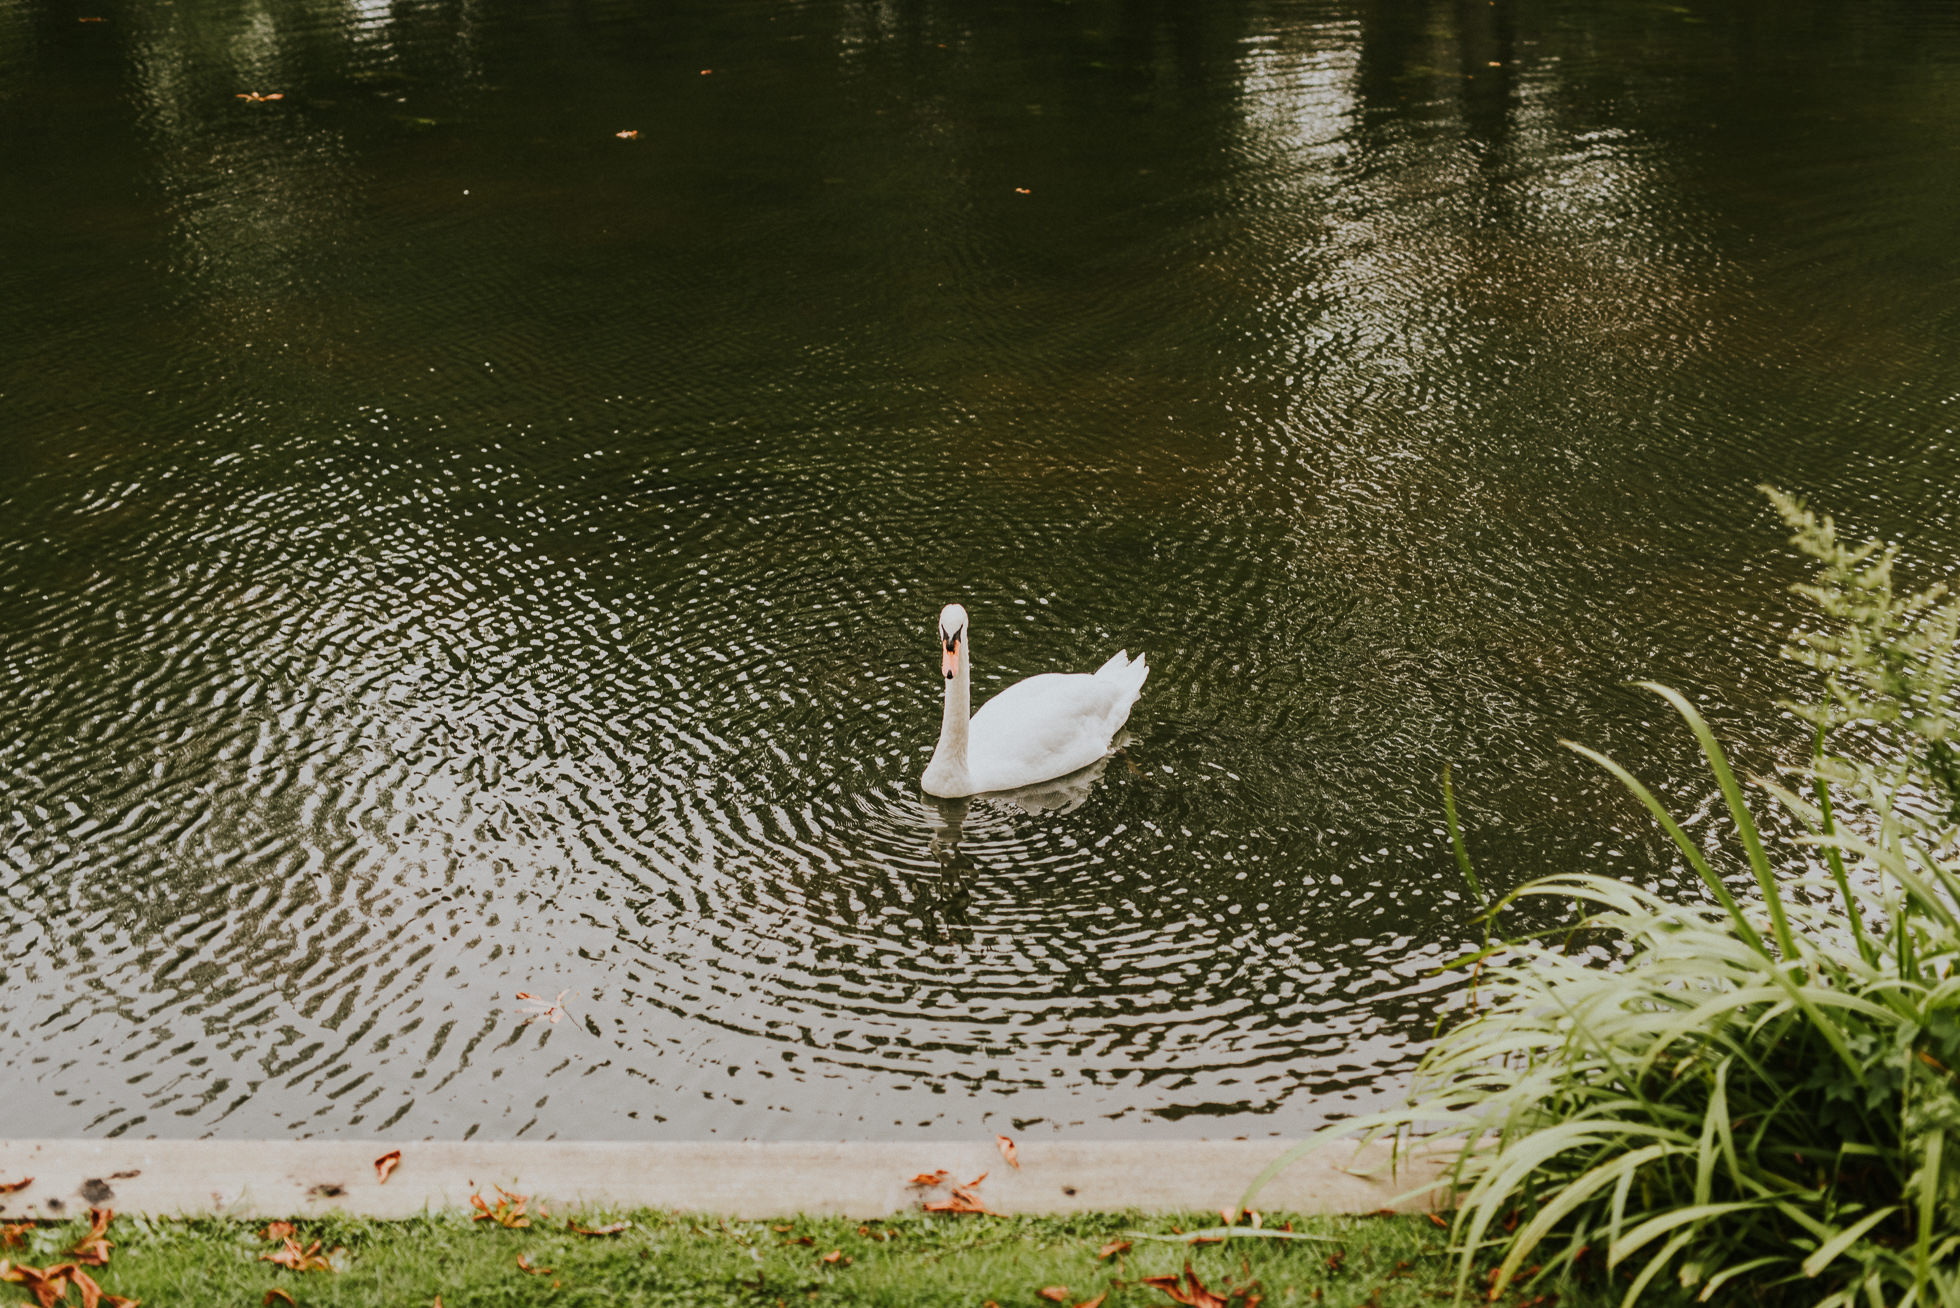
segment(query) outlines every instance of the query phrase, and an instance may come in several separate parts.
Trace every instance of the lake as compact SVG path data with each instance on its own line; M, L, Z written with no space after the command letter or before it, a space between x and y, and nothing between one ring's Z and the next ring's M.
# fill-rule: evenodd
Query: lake
M1558 741L1602 747L1657 787L1705 840L1723 831L1688 735L1636 677L1688 690L1749 769L1800 758L1806 741L1777 703L1806 689L1777 648L1804 615L1762 481L1809 495L1854 532L1902 539L1922 581L1960 571L1960 9L1946 3L1044 0L963 5L929 0L0 0L0 984L0 1086L10 1135L646 1138L1270 1136L1391 1101L1456 985L1438 967L1480 936L1441 821L1446 762L1487 884L1582 868L1673 886L1682 876L1631 800ZM976 703L1015 678L1143 651L1153 670L1121 754L1056 804L926 801L917 783L939 729L937 611L954 599L971 611Z

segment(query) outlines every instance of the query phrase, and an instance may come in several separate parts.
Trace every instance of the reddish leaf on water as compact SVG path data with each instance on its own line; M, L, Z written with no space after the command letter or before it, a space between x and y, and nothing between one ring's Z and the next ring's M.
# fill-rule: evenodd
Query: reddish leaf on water
M1098 1259L1107 1259L1111 1257L1129 1251L1133 1246L1132 1242L1125 1240L1112 1240L1101 1248L1097 1254Z
M1021 1167L1018 1161L1016 1144L1011 1138L1005 1135L996 1135L997 1146L1000 1152L1009 1165L1017 1170Z
M628 1221L621 1221L594 1228L583 1227L568 1219L567 1229L583 1236L594 1237L615 1236L631 1228L632 1223ZM777 1229L786 1230L791 1228L783 1227Z
M1036 1291L1037 1297L1056 1303L1064 1303L1070 1296L1066 1286L1048 1286Z
M944 1169L940 1169L931 1173L920 1173L916 1175L908 1182L908 1186L927 1188L938 1186L946 1181L950 1173Z
M16 1182L0 1183L0 1194L6 1194L18 1192L25 1189L33 1183L34 1177L30 1176Z
M516 998L528 1002L528 1007L522 1010L527 1014L524 1019L526 1023L542 1017L555 1024L565 1015L561 1005L567 991L561 989L555 1000L547 1001L538 996L527 992L516 992Z
M394 1170L402 1163L402 1152L398 1149L387 1152L373 1161L377 1174L379 1184L385 1184Z
M106 1232L114 1214L112 1209L90 1208L91 1226L89 1232L69 1251L79 1263L90 1266L105 1266L109 1260L112 1244L106 1237Z
M281 1240L296 1234L296 1229L292 1223L281 1221L276 1221L269 1224L261 1233L261 1237L268 1240Z
M555 1269L536 1266L529 1263L527 1255L520 1253L517 1257L517 1265L523 1271L532 1275L550 1275Z
M279 1287L267 1290L262 1301L262 1308L270 1308L276 1300L281 1300L291 1308L297 1308L296 1301L290 1293Z

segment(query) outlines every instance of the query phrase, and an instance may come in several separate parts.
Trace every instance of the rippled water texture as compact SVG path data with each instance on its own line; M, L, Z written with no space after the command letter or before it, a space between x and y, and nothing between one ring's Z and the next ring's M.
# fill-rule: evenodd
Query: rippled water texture
M0 1090L9 1134L757 1137L1286 1133L1379 1099L1417 1055L1449 985L1430 972L1473 934L1441 826L1437 773L1454 759L1477 854L1495 885L1574 865L1673 876L1627 802L1555 744L1576 737L1616 752L1716 834L1682 735L1624 681L1654 675L1700 695L1752 768L1790 755L1787 561L1752 485L1775 480L1950 570L1960 555L1960 13L1949 4L1183 3L985 4L608 0L0 0ZM929 805L916 788L939 722L935 613L954 598L972 610L977 699L1013 678L1145 650L1154 669L1125 751L1062 805ZM519 991L562 1000L567 1020L525 1022Z

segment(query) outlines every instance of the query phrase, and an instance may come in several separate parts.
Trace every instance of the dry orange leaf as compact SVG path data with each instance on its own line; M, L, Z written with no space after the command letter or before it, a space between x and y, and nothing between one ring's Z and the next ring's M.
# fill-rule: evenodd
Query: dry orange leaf
M381 1156L374 1161L379 1184L385 1184L391 1174L400 1164L402 1160L402 1152L398 1149L389 1152Z
M699 74L703 76L711 75L713 71L712 69L702 69Z
M291 1308L297 1308L296 1301L290 1293L281 1288L274 1288L267 1291L262 1301L262 1308L270 1308L275 1300L282 1300Z
M520 1269L531 1275L550 1275L555 1270L551 1268L535 1266L529 1263L526 1255L520 1253L517 1257L517 1264Z
M518 1229L530 1226L530 1219L523 1214L529 1197L505 1191L501 1186L494 1186L500 1197L494 1206L486 1203L480 1193L471 1195L469 1203L479 1211L471 1220L478 1221L491 1220L508 1229Z
M239 93L234 97L256 103L261 102L277 101L284 99L284 93L261 93L254 91Z
M1031 188L1017 187L1015 189L1016 193L1024 195L1031 194Z
M1100 1308L1109 1295L1106 1291L1092 1299L1076 1304L1072 1308Z
M594 1228L584 1228L568 1218L567 1229L583 1236L596 1237L617 1235L631 1228L632 1223L628 1221L621 1221ZM790 1230L787 1226L778 1230Z
M1017 1148L1015 1142L1009 1137L1005 1135L996 1135L997 1147L1008 1164L1018 1170L1020 1166L1017 1156Z
M332 1272L334 1268L328 1259L320 1254L321 1242L316 1240L303 1251L295 1239L290 1236L284 1238L282 1248L271 1253L260 1256L260 1261L269 1261L297 1272L316 1271Z
M30 1222L11 1224L0 1224L0 1248L12 1247L21 1243L21 1236L34 1229L34 1223Z
M826 1264L836 1264L845 1260L841 1248L832 1251L822 1256L820 1261Z
M30 1176L16 1182L0 1183L0 1194L14 1193L23 1190L33 1183L34 1178Z
M930 1173L920 1173L916 1175L907 1184L911 1186L927 1188L936 1186L943 1183L951 1174L943 1168Z
M1066 1286L1048 1286L1036 1291L1037 1297L1057 1303L1065 1302L1070 1296Z
M114 1216L113 1209L90 1208L91 1226L89 1232L69 1251L79 1263L90 1266L105 1266L109 1260L112 1244L106 1237L106 1231Z
M1228 1308L1226 1299L1205 1287L1186 1261L1182 1286L1176 1275L1142 1278L1140 1283L1160 1289L1174 1302L1187 1308Z
M970 1189L979 1186L986 1179L990 1172L982 1172L981 1174L965 1184L965 1188Z
M620 139L631 140L638 139L640 132L636 129L631 130L623 130L615 132L615 136Z
M964 1188L955 1187L947 1199L930 1201L923 1204L924 1210L928 1212L939 1212L959 1214L986 1214L990 1212L979 1199Z
M1122 1240L1113 1240L1102 1247L1097 1254L1098 1259L1106 1259L1130 1250L1133 1246L1132 1241Z
M281 1240L296 1234L296 1227L291 1223L283 1221L276 1221L268 1224L261 1234L262 1238L269 1240Z

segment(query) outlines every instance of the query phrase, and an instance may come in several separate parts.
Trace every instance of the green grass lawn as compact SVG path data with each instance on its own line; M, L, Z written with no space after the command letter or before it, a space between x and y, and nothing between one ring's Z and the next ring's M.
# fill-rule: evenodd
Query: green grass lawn
M1130 1308L1178 1303L1142 1278L1182 1273L1187 1258L1201 1284L1233 1308L1299 1304L1352 1308L1441 1303L1454 1287L1444 1231L1419 1216L1292 1219L1313 1241L1243 1239L1196 1247L1144 1238L1218 1225L1216 1215L1171 1218L1106 1213L1066 1218L918 1215L866 1222L829 1218L740 1221L652 1212L579 1214L586 1226L629 1218L632 1226L616 1236L586 1237L565 1230L565 1213L535 1213L529 1229L506 1229L457 1214L390 1222L333 1218L296 1223L301 1246L319 1242L338 1270L294 1272L259 1259L282 1245L263 1236L265 1224L217 1220L160 1221L119 1215L107 1233L115 1245L107 1266L91 1269L105 1291L142 1300L148 1307L261 1308L270 1290L284 1290L302 1308L331 1305L427 1308L440 1296L444 1307L631 1304L685 1308L804 1308L808 1305L876 1305L882 1308L1046 1308L1105 1298L1101 1308ZM88 1223L45 1224L23 1232L0 1257L45 1268L85 1235ZM34 1302L22 1285L0 1285L0 1305ZM1506 1303L1549 1308L1549 1302L1526 1290ZM1125 1239L1132 1247L1103 1259L1100 1249ZM1060 1300L1040 1296L1047 1287L1066 1287ZM80 1298L72 1286L62 1308Z

